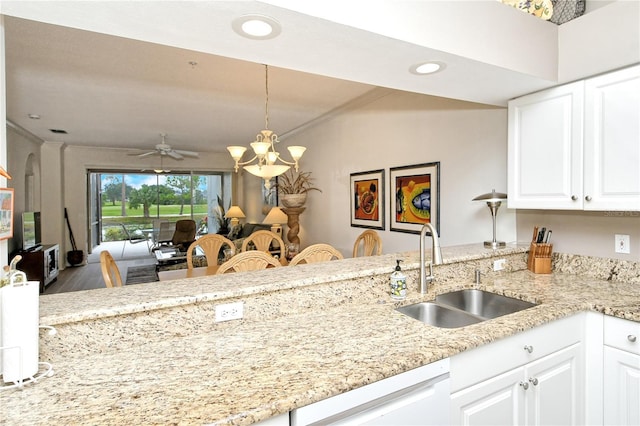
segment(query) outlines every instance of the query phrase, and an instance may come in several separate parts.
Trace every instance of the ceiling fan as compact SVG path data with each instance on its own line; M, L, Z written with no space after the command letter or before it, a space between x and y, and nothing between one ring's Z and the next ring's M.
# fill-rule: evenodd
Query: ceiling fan
M173 149L170 145L165 142L166 134L161 134L162 140L160 144L155 145L154 149L150 151L144 153L136 154L129 154L131 155L135 155L139 157L144 157L152 155L168 156L174 159L178 160L182 160L185 156L188 157L199 158L199 153L192 151Z

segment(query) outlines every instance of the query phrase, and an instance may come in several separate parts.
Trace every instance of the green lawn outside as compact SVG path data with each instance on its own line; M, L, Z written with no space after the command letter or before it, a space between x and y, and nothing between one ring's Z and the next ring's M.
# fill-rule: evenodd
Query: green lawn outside
M110 204L102 206L102 217L104 218L117 216L121 218L121 207L119 203L114 206ZM179 215L180 211L180 205L160 205L160 216L168 216ZM126 217L143 217L143 208L133 209L126 207ZM207 207L206 203L201 205L194 205L193 212L194 215L207 215ZM191 205L185 205L183 209L183 215L191 215ZM156 216L157 208L156 204L150 207L150 214L154 217Z

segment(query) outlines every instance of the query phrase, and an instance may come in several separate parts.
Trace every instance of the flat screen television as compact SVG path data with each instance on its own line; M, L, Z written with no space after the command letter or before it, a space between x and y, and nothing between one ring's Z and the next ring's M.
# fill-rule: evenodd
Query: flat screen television
M40 212L24 212L22 215L22 228L23 250L26 251L37 250L41 245L41 233Z

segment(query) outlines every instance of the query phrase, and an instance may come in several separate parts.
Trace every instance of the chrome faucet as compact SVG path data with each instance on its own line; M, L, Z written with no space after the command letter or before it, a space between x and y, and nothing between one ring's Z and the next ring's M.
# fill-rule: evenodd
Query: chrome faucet
M420 232L420 293L425 294L427 293L427 285L434 281L433 269L433 265L443 264L441 250L439 242L438 234L434 226L430 223L425 223ZM424 241L428 230L431 234L432 240L432 245L431 252L432 258L429 264L429 276L426 275L425 260L425 245Z

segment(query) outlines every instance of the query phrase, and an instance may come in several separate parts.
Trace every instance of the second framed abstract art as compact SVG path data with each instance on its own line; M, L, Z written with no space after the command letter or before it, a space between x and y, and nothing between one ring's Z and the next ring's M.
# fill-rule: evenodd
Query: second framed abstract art
M431 223L440 235L439 223L440 169L440 162L434 162L394 168L390 168L390 198L394 201L390 215L391 220L390 227L391 231L414 233L419 233L424 223Z

